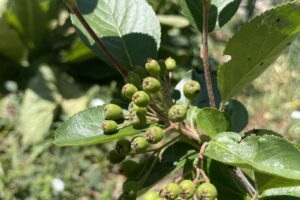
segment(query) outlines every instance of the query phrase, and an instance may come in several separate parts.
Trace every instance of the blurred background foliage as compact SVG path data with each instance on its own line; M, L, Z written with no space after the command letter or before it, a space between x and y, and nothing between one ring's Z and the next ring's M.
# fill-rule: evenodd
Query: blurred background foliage
M113 97L118 96L118 87L121 83L119 75L110 67L98 59L78 38L70 22L68 12L60 0L0 0L0 160L0 199L8 200L15 199L94 199L109 200L114 199L120 194L120 188L123 177L118 174L118 169L109 165L105 159L107 150L114 144L97 146L60 148L53 145L54 131L60 123L76 113L88 107L99 105L110 101ZM295 142L300 142L299 130L300 114L299 68L300 36L278 60L275 64L252 84L247 87L237 98L244 103L249 112L250 120L247 129L260 128L274 129ZM178 80L186 75L187 70L193 69L194 73L202 73L199 45L199 34L182 15L176 0L148 0L158 15L162 28L162 40L159 58L173 57L177 60L179 67L174 77ZM218 62L223 60L222 52L226 43L240 25L254 16L284 1L265 1L243 0L236 16L225 26L211 34L210 41L210 62L214 75L217 68Z

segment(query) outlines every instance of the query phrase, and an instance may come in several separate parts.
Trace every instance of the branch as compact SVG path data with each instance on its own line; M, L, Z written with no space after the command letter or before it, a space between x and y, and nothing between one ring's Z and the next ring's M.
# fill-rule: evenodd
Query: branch
M212 107L216 107L215 102L212 84L210 71L208 57L208 14L210 6L210 0L203 0L203 25L202 36L202 40L201 57L203 61L204 71L204 72L206 83L209 98L210 106Z
M64 0L67 5L69 8L76 16L87 31L96 43L99 48L102 49L102 50L107 57L111 63L115 68L124 78L127 77L128 73L128 72L125 67L118 62L107 47L105 45L99 38L94 31L90 26L86 20L84 18L80 12L76 4L76 1L74 0Z
M240 168L236 167L234 167L233 170L234 175L235 175L244 186L249 194L250 194L251 197L254 197L256 193L256 190L255 189L241 170Z

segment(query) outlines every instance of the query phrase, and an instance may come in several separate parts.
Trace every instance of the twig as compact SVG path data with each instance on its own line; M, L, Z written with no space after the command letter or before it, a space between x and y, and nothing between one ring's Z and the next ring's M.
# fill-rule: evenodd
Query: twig
M75 0L65 0L65 2L69 8L76 16L84 27L85 28L96 43L101 50L102 48L102 50L107 57L111 63L116 69L123 77L127 77L128 73L128 72L125 67L120 64L115 58L110 51L105 45L99 38L94 31L90 26L86 20L84 18L80 12L76 4Z
M233 170L234 175L235 175L244 186L249 194L250 194L251 197L254 197L256 193L256 191L254 187L252 185L248 180L244 174L241 170L240 168L236 167L234 167Z
M210 6L210 0L203 0L203 22L202 41L201 56L203 61L204 71L207 89L209 98L210 106L212 107L216 107L215 102L212 84L211 80L211 76L210 72L208 56L208 14Z
M195 183L199 183L198 182L200 175L203 177L204 181L205 182L209 182L209 179L205 173L201 168L201 164L203 160L204 156L203 157L206 148L208 144L207 142L204 142L201 147L198 155L199 160L198 161L196 167L196 176L194 180Z

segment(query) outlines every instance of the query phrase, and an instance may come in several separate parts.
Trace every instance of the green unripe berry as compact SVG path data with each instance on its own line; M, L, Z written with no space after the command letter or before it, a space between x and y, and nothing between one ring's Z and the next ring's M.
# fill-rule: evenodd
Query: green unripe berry
M180 190L180 197L183 199L188 199L192 198L196 190L196 186L194 182L190 180L184 180L179 184Z
M135 137L132 141L131 143L131 147L135 152L139 152L137 153L143 152L148 148L149 144L145 138L140 136L137 136L139 137Z
M102 128L105 134L106 133L112 133L116 131L117 131L117 123L115 121L111 120L104 120L102 124Z
M122 88L122 96L123 96L128 99L131 99L134 93L135 93L139 90L133 85L134 84L129 83L125 84Z
M139 87L141 85L142 81L139 75L132 71L130 71L125 79L126 83L130 83L136 86L137 87Z
M147 119L145 115L139 115L135 114L131 122L134 128L137 129L145 128L147 125Z
M157 61L153 59L148 59L147 63L145 64L145 68L150 76L155 77L159 77L161 72L161 68L158 62L159 61Z
M191 100L195 98L196 98L199 93L201 88L200 84L196 81L192 80L188 80L184 85L183 90L185 97Z
M123 162L122 161L120 169L120 173L127 177L132 177L137 175L137 171L139 170L140 166L138 163L132 160L127 160Z
M186 115L186 107L183 105L174 105L169 109L168 113L168 117L170 121L175 122L181 122L185 119Z
M153 191L150 191L146 193L142 196L141 200L155 200L159 198L159 194L157 192Z
M150 102L150 97L146 92L142 91L139 91L135 93L134 94L132 97L132 100L137 106L142 107L146 107Z
M165 62L165 63L167 70L171 72L175 70L176 66L176 61L172 58L170 57L166 59Z
M115 104L107 104L106 106L105 104L104 111L104 115L105 119L110 120L117 120L122 118L123 117L123 113L121 107Z
M162 190L160 194L160 196L167 199L168 200L172 200L176 199L179 195L180 189L178 184L173 183L169 183L169 184L165 186Z
M155 93L159 91L161 87L161 85L159 81L155 78L151 77L148 77L144 79L143 82L143 90L150 93Z
M108 157L107 157L111 164L115 164L119 163L125 159L125 157L120 155L116 150L113 150L109 152Z
M146 131L146 137L147 141L151 144L155 144L159 142L163 139L164 135L164 132L160 127L156 126L151 126L153 127L149 127Z
M216 199L218 192L217 194L217 190L216 188L213 184L209 183L202 183L204 184L199 185L197 189L197 194L200 199L202 197L206 200L214 200Z
M135 198L137 194L139 186L138 187L138 182L136 181L126 181L123 185L123 194L125 198Z
M125 139L121 139L119 140L118 140L115 146L116 151L122 156L127 156L131 151L131 142Z

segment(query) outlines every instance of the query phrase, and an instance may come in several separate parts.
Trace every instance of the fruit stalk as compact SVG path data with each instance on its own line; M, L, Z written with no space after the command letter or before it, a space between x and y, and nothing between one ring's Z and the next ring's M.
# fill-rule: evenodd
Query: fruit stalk
M75 3L69 3L73 0L65 0L65 2L69 8L76 16L84 27L85 28L96 43L101 50L102 48L102 50L109 60L113 66L124 78L127 77L128 72L125 67L118 62L115 58L110 51L99 38L94 31L87 22L82 15L79 10Z
M216 107L213 90L210 71L209 65L208 54L208 14L210 6L210 0L203 0L203 23L202 40L201 57L203 61L204 71L206 83L208 94L210 105L212 107Z

